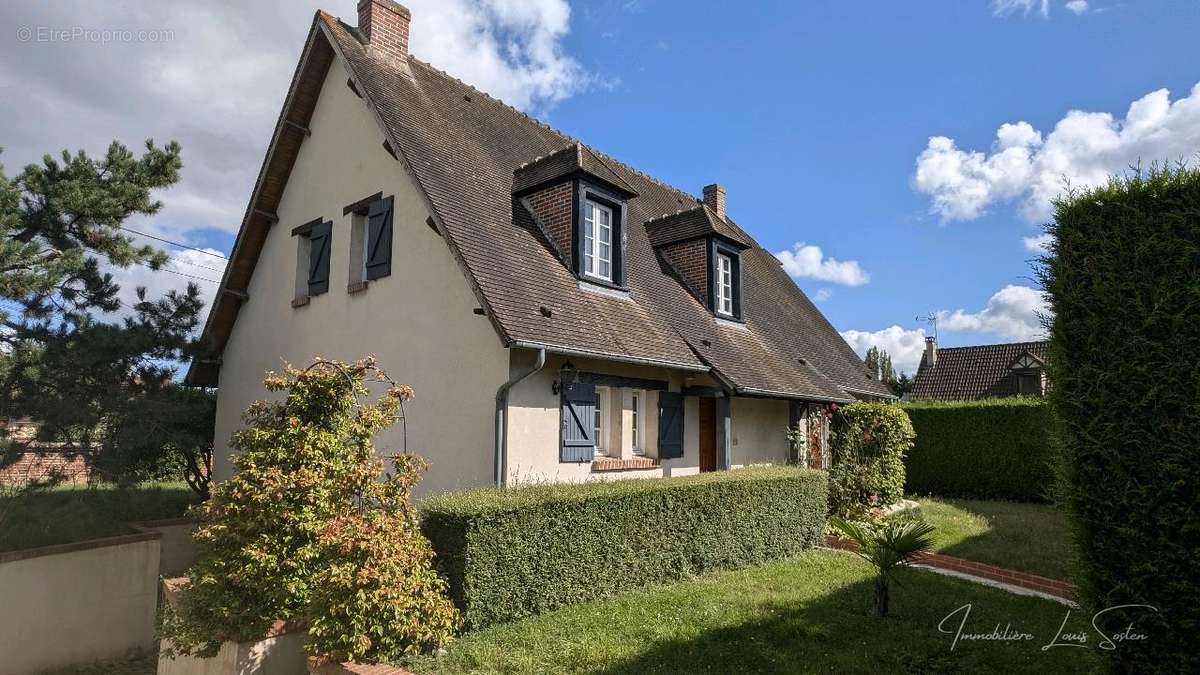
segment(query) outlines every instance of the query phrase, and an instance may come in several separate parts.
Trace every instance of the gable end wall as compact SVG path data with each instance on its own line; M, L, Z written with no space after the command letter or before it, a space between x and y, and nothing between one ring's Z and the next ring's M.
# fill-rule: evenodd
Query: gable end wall
M261 386L264 372L291 364L302 368L318 357L353 360L373 353L395 381L413 386L416 398L406 404L408 450L426 457L432 465L418 489L418 493L491 484L495 390L509 375L509 355L487 318L473 313L478 304L465 275L443 239L425 224L430 214L418 185L382 146L384 136L367 105L346 86L346 70L337 59L329 69L310 122L312 135L304 140L279 203L279 222L270 228L248 288L248 298L238 314L222 359L215 440L214 473L218 480L231 476L229 436L242 427L241 414L252 401L272 396ZM349 293L351 232L355 215L343 215L343 207L378 192L394 196L392 274L369 282L364 289ZM300 307L292 308L296 285L298 239L290 234L293 227L317 218L333 222L329 290ZM399 425L375 438L381 453L403 450Z

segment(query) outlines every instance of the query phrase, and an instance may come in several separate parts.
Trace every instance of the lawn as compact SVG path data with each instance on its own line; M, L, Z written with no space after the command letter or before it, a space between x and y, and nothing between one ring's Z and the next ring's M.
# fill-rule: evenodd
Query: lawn
M893 616L882 620L869 615L872 593L872 569L851 554L831 551L815 551L790 560L627 593L472 633L451 644L443 657L414 659L402 665L418 673L777 673L842 672L933 673L1091 673L1098 667L1092 650L1060 648L1041 651L1055 635L1069 608L1047 600L1018 595L921 570L904 570L892 596ZM972 610L963 633L989 633L997 623L1034 636L1026 641L960 641L952 651L951 644L962 613L946 621L946 634L937 628L947 615L969 603ZM1073 613L1066 629L1086 631L1086 619Z
M80 541L94 538L127 534L133 531L125 524L130 521L172 518L185 515L188 506L197 501L196 495L182 482L148 484L122 489L110 484L87 486L61 486L19 498L10 505L6 499L0 498L0 551L6 551Z
M976 561L1069 581L1072 558L1069 529L1064 515L1053 505L992 501L922 498L917 500L926 519L936 527L935 546L942 553Z

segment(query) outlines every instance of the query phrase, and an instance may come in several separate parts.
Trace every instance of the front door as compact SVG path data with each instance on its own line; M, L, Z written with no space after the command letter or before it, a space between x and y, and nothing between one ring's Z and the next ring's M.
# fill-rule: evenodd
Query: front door
M701 472L715 471L717 467L716 442L716 415L714 398L699 398L699 467Z

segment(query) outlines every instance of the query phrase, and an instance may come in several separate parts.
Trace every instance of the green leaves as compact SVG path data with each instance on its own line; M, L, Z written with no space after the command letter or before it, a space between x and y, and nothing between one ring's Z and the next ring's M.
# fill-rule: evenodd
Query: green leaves
M432 550L418 529L409 497L426 465L420 457L404 453L391 457L392 471L386 472L373 444L373 435L401 420L401 405L413 392L391 383L372 357L352 363L321 361L307 369L267 375L267 389L287 392L281 401L254 403L245 414L246 427L232 436L237 474L214 488L212 498L197 511L202 523L196 534L198 556L188 576L199 581L180 594L178 605L164 617L161 629L178 653L212 656L224 640L258 640L274 620L302 619L310 628L309 652L342 660L385 661L427 650L449 640L458 624L457 614L444 593L445 581L432 571ZM366 382L384 382L390 386L383 396L368 402Z
M908 418L900 408L894 404L855 402L839 409L834 417L831 429L830 442L833 458L829 472L830 484L830 508L833 513L844 516L859 513L868 508L894 503L904 495L904 455L913 447L914 431Z
M905 458L908 493L980 499L999 499L1030 502L1050 501L1054 487L1054 466L1061 450L1057 419L1049 403L1045 399L1015 397L963 402L912 402L903 406L916 432L915 445Z
M502 490L482 489L436 495L421 503L422 527L437 552L438 569L449 578L451 592L471 629L507 621L646 585L667 582L710 571L778 559L806 550L820 541L825 524L827 494L825 473L794 467L756 467L672 478L533 485Z
M1150 603L1159 611L1138 614L1136 629L1147 639L1122 643L1108 654L1121 672L1194 672L1200 670L1200 658L1191 639L1200 629L1200 587L1195 582L1200 536L1196 488L1200 480L1200 371L1190 361L1200 349L1200 169L1155 166L1146 171L1138 169L1094 189L1070 192L1055 204L1052 251L1043 261L1041 278L1055 311L1050 350L1051 401L1061 419L1064 436L1063 501L1073 521L1081 562L1077 583L1083 601L1097 610L1126 603ZM1131 617L1110 611L1099 620L1109 634L1123 629Z

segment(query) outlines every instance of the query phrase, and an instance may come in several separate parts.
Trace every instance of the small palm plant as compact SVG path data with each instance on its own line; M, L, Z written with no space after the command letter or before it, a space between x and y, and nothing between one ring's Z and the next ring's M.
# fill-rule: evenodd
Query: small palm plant
M830 521L831 525L859 546L857 554L878 569L875 584L875 614L880 617L887 616L889 608L889 586L895 572L899 568L909 564L920 555L929 551L932 545L932 534L935 528L924 520L904 519L890 519L874 524L847 521L835 516Z

